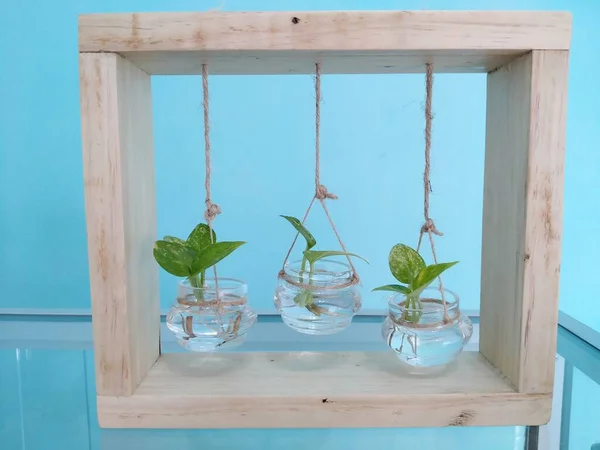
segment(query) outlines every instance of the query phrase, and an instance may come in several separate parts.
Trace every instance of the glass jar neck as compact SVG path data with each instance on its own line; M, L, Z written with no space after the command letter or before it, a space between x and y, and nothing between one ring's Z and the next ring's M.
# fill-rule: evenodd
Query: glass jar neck
M200 282L195 280L191 283L189 279L184 280L179 283L179 290L177 299L178 303L191 306L209 306L216 303L227 304L231 303L240 304L246 303L247 287L243 281L230 278L219 278L216 280L213 278L206 278Z
M407 326L412 326L420 328L432 327L455 322L460 319L461 312L460 312L458 296L454 293L445 289L443 291L443 297L440 288L426 288L419 297L412 297L404 295L398 295L389 300L389 314L394 322Z
M316 287L328 287L349 284L353 281L354 275L349 265L341 262L324 259L317 261L312 265L305 261L300 260L287 263L284 268L285 278L292 283L312 285Z

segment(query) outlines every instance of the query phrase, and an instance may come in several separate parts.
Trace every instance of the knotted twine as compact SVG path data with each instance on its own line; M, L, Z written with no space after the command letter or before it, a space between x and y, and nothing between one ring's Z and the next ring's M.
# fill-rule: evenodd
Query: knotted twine
M429 239L434 263L437 264L437 257L433 235L444 236L436 227L434 222L429 213L429 197L431 190L430 174L431 164L431 134L433 117L432 110L433 72L433 65L430 63L426 63L426 92L425 115L425 128L424 132L425 142L425 165L423 177L424 191L424 222L420 230L417 248L417 252L419 252L423 236L427 232ZM448 323L450 319L448 315L441 275L438 276L439 284L439 288L441 295L444 314L444 323Z
M356 284L360 281L354 265L350 257L326 205L325 199L336 200L339 198L334 194L329 192L325 186L320 182L320 128L321 80L321 63L315 63L315 76L314 80L315 96L315 192L301 222L303 226L316 200L320 202L330 224L343 251L346 255L349 265L352 271L352 276L350 280L346 282L334 285L326 286L317 286L301 283L288 276L285 272L285 266L300 233L297 232L287 253L284 260L280 271L278 277L282 278L293 285L300 286L306 289L339 289L348 287Z
M208 70L206 64L202 64L203 107L205 152L205 182L204 186L206 191L205 204L206 207L204 216L208 226L211 244L215 243L214 242L212 223L216 216L222 213L219 206L212 202L211 189L211 147L210 136L209 103ZM216 310L219 322L222 323L223 302L222 302L219 291L219 285L216 264L213 264L213 270L215 282L216 300L204 302L203 306L217 306ZM223 332L226 334L236 334L241 324L242 316L242 312L238 311L236 315L229 320L228 328ZM193 318L190 316L187 323L187 332L189 337L195 337L192 330ZM242 298L237 300L228 301L227 305L232 306L241 305L246 303L246 299ZM218 345L223 345L227 340Z
M206 209L204 215L206 221L209 228L209 233L211 244L214 243L212 223L216 216L221 213L220 207L211 200L211 148L210 137L209 104L208 73L207 64L202 64L203 107L204 130L205 152L205 183L204 185L206 193L205 202ZM219 292L217 269L215 264L213 268L215 283L216 299L211 301L203 302L203 306L215 306L220 324L222 321L221 313L222 305ZM193 331L193 316L189 315L185 320L184 330L187 334L186 340L197 337ZM236 332L242 315L240 313L234 324L230 323L227 332L233 331ZM179 302L191 306L195 306L196 302L188 302L184 299Z
M216 216L221 213L220 207L216 204L212 202L211 193L211 150L210 133L209 110L208 68L206 64L202 64L203 105L204 119L205 162L205 183L204 185L206 193L205 202L206 209L204 215L206 221L209 228L209 232L211 244L214 243L212 223ZM218 278L216 264L213 264L213 271L215 280L216 298L216 302L220 307L220 300Z

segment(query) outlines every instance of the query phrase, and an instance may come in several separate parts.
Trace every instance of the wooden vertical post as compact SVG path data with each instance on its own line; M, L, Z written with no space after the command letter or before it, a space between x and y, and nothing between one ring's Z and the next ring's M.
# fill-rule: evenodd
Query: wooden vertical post
M480 352L507 377L520 393L552 393L556 344L561 242L564 151L565 147L568 51L534 50L488 75L486 143L482 259Z
M156 224L152 124L152 109L150 76L122 57L113 53L81 53L80 57L80 80L84 178L95 352L97 395L130 396L159 356L159 304L158 271L152 257L153 242L156 238Z

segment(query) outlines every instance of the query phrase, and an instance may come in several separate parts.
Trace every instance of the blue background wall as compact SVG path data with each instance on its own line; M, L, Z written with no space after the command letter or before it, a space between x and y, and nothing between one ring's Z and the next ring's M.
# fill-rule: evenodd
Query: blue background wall
M218 7L222 10L396 9L553 9L573 11L574 25L570 80L561 292L561 309L600 330L600 315L595 292L588 295L596 275L600 238L594 234L600 215L595 194L600 177L600 125L598 109L600 87L592 81L600 68L600 36L597 32L600 3L593 0L396 1L236 0L203 2L187 0L39 0L32 2L3 0L4 14L0 16L0 299L0 308L89 308L89 293L80 138L77 53L77 14L90 12L203 10ZM275 276L294 233L278 214L301 215L312 193L313 147L313 90L310 76L228 77L211 77L214 177L214 198L224 211L215 224L221 239L245 240L249 243L220 266L220 274L244 278L250 285L252 303L260 310L271 309ZM386 261L389 248L398 241L414 245L422 218L423 112L423 75L391 76L326 76L323 80L322 141L322 180L341 199L331 203L331 211L350 250L369 258L371 265L358 264L364 287L364 308L383 308L383 298L369 292L372 287L391 281ZM485 75L438 75L435 80L432 215L445 236L437 241L441 260L461 260L446 276L446 285L460 293L465 308L478 309L480 267L485 108ZM153 82L154 93L155 147L159 234L185 235L203 215L203 187L201 85L199 77L156 77ZM308 223L324 248L335 248L335 241L319 209ZM175 279L161 273L161 303L167 308L175 291Z

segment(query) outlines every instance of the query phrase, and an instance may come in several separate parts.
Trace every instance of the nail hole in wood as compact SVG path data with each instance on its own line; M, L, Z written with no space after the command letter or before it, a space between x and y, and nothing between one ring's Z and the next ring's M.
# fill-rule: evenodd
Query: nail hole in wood
M291 21L293 24L297 24L301 21L300 20L298 17L293 17L291 20Z

